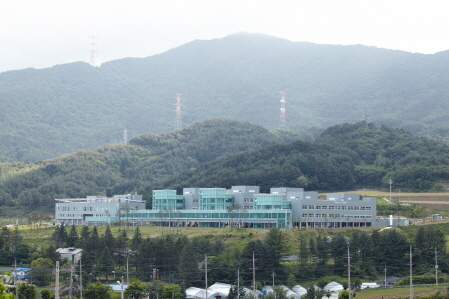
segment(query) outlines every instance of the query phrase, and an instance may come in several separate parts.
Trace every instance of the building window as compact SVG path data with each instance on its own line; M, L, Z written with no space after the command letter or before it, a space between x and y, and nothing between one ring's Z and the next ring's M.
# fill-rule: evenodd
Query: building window
M307 205L302 205L302 209L307 209Z

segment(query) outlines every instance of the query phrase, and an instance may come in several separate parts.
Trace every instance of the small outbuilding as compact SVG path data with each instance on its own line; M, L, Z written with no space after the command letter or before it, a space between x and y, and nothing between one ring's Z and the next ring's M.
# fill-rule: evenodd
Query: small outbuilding
M74 264L77 264L79 261L81 257L82 249L71 247L67 248L59 248L55 251L58 253L59 253L62 258L66 258Z

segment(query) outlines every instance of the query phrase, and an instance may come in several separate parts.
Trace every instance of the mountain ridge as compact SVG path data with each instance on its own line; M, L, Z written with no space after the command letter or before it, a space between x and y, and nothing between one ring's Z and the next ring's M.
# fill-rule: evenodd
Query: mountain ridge
M402 128L414 134L444 141L449 140L449 122L445 114L449 107L449 90L445 83L449 80L449 72L445 66L449 60L448 50L432 54L422 54L364 46L321 45L305 42L293 42L280 38L257 34L236 34L219 39L193 41L160 54L143 58L127 58L106 62L99 67L93 67L81 62L60 65L40 70L30 69L0 73L0 161L37 161L84 149L93 149L104 144L122 142L122 134L125 127L131 137L147 132L160 133L173 130L175 101L174 97L176 92L183 93L182 108L183 123L187 125L218 117L240 120L273 129L278 127L280 91L286 91L287 125L294 128L326 127L343 122L355 122L365 119L376 124Z

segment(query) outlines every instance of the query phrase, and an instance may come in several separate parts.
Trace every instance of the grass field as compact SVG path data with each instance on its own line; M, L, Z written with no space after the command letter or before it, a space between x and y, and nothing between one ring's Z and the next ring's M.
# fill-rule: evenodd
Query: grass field
M408 297L410 294L410 288L407 286L403 287L385 288L377 288L361 290L362 291L358 292L355 298L360 299L386 299L396 297ZM413 290L415 296L426 294L431 294L437 292L435 286L421 286L417 287L415 286ZM439 290L442 291L442 289Z

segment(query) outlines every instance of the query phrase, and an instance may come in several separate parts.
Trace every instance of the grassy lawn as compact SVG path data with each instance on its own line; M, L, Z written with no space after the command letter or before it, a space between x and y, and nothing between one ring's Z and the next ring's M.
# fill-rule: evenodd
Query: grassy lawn
M408 297L410 294L410 289L407 285L403 287L385 288L381 288L365 289L358 292L355 298L360 299L381 299L381 298L385 299L395 297ZM414 287L414 295L416 296L422 294L436 293L436 289L435 286L421 286L417 287Z

